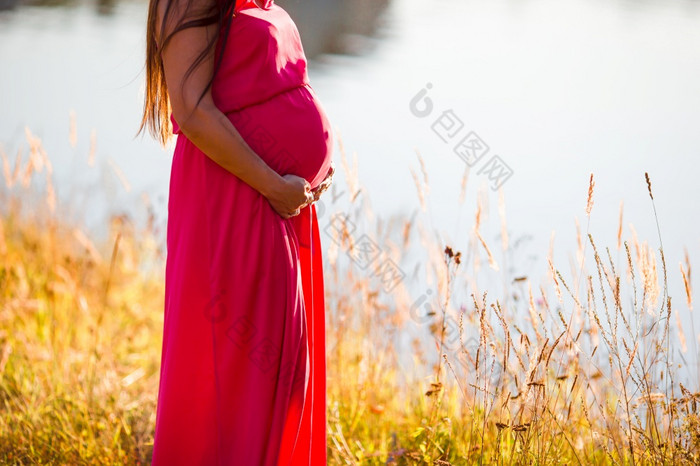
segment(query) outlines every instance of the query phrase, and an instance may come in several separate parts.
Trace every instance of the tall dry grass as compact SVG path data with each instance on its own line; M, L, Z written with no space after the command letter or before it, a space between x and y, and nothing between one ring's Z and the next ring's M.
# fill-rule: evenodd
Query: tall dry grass
M678 276L667 270L659 225L658 251L636 237L623 238L621 205L616 245L619 261L586 230L577 229L576 263L568 273L557 267L550 247L546 280L539 284L525 276L513 276L506 264L518 245L509 235L503 192L499 193L500 244L490 244L484 231L488 208L486 195L480 194L467 244L446 243L430 226L430 187L425 164L419 153L419 169L413 173L420 209L410 217L377 218L358 178L356 157L350 162L341 143L340 154L346 185L332 187L319 206L326 267L329 464L697 464L700 433L697 387L682 386L671 352L672 340L696 353L694 331L687 339L680 324L681 314L693 311L691 267L687 254ZM152 220L142 227L126 215L112 216L107 241L96 242L89 231L64 221L53 184L51 162L39 139L27 131L27 147L13 158L1 151L5 186L0 191L0 461L17 464L45 462L75 464L149 463L161 346L164 260ZM374 268L390 259L406 274L390 291ZM595 213L593 175L581 203L588 222ZM670 301L668 280L681 279L687 296ZM364 265L368 237L378 249L374 262ZM461 180L460 206L466 199L468 169ZM85 169L95 166L94 134ZM496 292L483 288L483 276L492 277ZM646 176L651 204L656 216L651 180ZM75 147L75 119L68 138ZM115 169L125 189L129 181Z
M111 216L108 240L103 244L95 244L90 233L78 224L69 224L62 220L64 214L53 187L51 163L39 139L27 131L27 144L19 149L13 163L1 148L4 184L0 195L0 462L10 464L56 463L61 464L146 463L150 450L159 364L162 323L163 284L156 265L162 261L161 248L157 248L151 220L144 228L137 227L126 215ZM85 167L89 170L93 155L91 150Z
M402 282L392 293L382 293L380 280L346 260L360 241L357 225L374 216L369 205L347 207L350 228L341 231L330 245L327 288L333 303L329 308L329 371L331 383L330 452L335 464L423 463L438 464L572 464L698 464L700 426L697 415L698 387L686 387L676 380L678 371L690 369L673 362L671 342L678 342L686 353L687 345L679 314L692 312L691 266L687 253L680 269L686 295L672 307L660 225L657 219L658 251L639 239L631 225L632 238L623 238L622 204L616 245L621 261L615 261L609 247L600 250L589 231L594 202L594 179L591 173L583 210L588 220L584 234L577 224L577 261L570 274L561 273L549 250L549 280L535 284L529 277L510 276L495 258L499 246L504 260L511 255L503 195L499 192L500 245L488 245L481 230L484 215L483 196L479 196L471 234L465 252L439 240L439 235L423 230L416 216L393 223L374 222L373 239L386 248L382 253L400 263L414 242L428 255L417 267L440 290L430 300L432 320L428 325L412 325L411 307L419 292ZM419 371L404 373L392 334L416 327L430 338L413 340L412 356ZM426 212L430 190L424 160L418 154L420 171L412 171L421 210ZM487 272L501 276L503 295L492 297L476 278ZM458 322L459 344L446 350L447 324ZM351 192L361 191L359 180L343 161ZM657 218L650 178L645 174L652 214ZM464 200L468 171L462 177L460 203Z

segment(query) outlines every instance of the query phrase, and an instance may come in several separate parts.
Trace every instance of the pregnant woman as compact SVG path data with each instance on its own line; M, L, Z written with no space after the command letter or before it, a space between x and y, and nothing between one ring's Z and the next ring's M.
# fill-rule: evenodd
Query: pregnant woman
M151 0L147 30L146 95L142 125L166 143L170 124L177 137L170 178L163 343L152 461L154 465L326 465L325 326L321 246L314 202L330 184L333 176L331 126L309 82L304 54L296 26L286 12L271 0Z

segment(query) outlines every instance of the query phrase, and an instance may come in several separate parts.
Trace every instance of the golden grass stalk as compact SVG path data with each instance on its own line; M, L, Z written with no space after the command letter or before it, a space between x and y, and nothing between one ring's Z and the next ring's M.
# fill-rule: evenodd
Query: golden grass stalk
M127 193L131 190L131 186L127 178L124 174L120 167L110 158L108 158L108 163L110 167L113 171L124 188Z
M586 207L585 211L587 216L590 216L593 204L593 190L595 183L593 179L593 173L591 173L590 177Z

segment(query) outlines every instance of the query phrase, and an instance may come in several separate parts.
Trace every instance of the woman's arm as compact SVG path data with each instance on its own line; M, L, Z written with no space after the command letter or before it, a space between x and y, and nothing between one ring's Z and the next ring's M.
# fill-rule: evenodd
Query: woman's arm
M291 174L281 176L266 164L245 142L228 118L215 105L209 90L198 104L197 103L203 90L207 85L213 73L214 51L210 51L204 60L185 78L188 69L204 48L215 31L214 26L187 28L176 33L166 45L162 52L164 70L173 115L183 133L190 141L215 162L265 196L278 214L285 218L298 214L301 207L313 200L310 185L305 179ZM185 2L181 0L160 0L158 26L167 1L174 1L172 19L165 26L165 36L179 24L177 19L184 16L177 11Z

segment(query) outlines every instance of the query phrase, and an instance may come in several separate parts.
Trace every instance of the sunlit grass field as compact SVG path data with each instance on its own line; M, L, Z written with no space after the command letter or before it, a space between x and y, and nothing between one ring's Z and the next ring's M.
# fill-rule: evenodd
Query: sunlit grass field
M508 276L497 260L515 247L509 240L502 195L498 207L502 233L499 244L489 244L482 233L482 204L479 200L466 244L444 244L417 219L371 219L354 163L348 160L341 144L338 176L343 173L349 205L342 209L333 202L337 193L328 190L323 201L323 224L335 226L323 233L327 314L328 464L699 464L700 422L697 412L700 393L677 380L682 370L670 353L670 341L678 342L693 361L696 331L680 326L680 316L693 311L690 258L671 274L662 250L636 237L623 238L622 215L616 244L598 244L584 227L578 230L577 264L567 273L549 257L548 281ZM0 188L0 462L12 464L145 464L150 463L162 340L165 249L150 221L140 226L127 215L111 216L108 239L99 241L81 227L62 220L53 184L51 160L39 140L28 131L24 151L14 156L1 152L3 177ZM421 251L418 280L429 280L435 292L423 300L408 278L393 286L357 264L364 235L381 248L381 260L391 260L407 271L405 251ZM424 208L429 185L421 156L414 174L418 203ZM595 182L591 175L588 192L582 192L580 212L572 207L572 215L594 216ZM487 273L509 284L507 295L480 288L477 277ZM682 279L685 296L667 296L670 277ZM649 191L650 215L655 215L651 180L642 178ZM409 345L398 346L398 336L411 334ZM658 238L649 238L651 244L662 244L661 225ZM469 172L461 179L463 194Z

